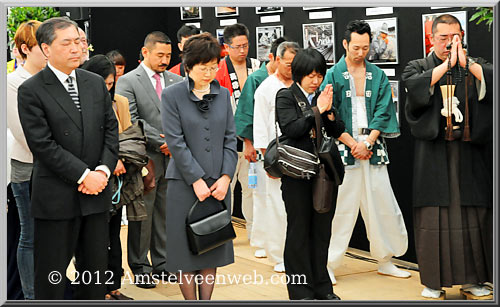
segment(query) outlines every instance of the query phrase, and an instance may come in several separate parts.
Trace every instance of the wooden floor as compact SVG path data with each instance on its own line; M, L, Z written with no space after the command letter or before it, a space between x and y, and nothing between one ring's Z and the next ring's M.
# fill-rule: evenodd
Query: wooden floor
M218 269L218 280L222 283L216 283L212 300L288 300L286 284L280 280L285 278L286 274L274 272L272 263L267 259L258 259L254 257L255 248L250 246L242 223L234 223L237 237L234 241L235 257L235 263ZM423 288L420 282L418 271L411 271L412 277L408 279L400 279L377 274L377 264L345 256L344 264L335 272L337 283L334 287L335 293L340 296L342 300L366 300L370 301L379 300L423 300L420 294ZM157 301L170 300L184 300L177 284L159 283L155 289L143 289L133 285L133 276L127 264L126 256L127 226L122 226L121 233L123 252L123 266L126 272L121 290L125 294L137 300L153 300ZM446 288L446 300L460 300L459 285L452 288ZM368 257L363 251L348 250L352 253ZM229 280L228 275L234 278L242 277L239 281ZM409 267L416 265L401 262ZM222 279L220 275L225 275Z

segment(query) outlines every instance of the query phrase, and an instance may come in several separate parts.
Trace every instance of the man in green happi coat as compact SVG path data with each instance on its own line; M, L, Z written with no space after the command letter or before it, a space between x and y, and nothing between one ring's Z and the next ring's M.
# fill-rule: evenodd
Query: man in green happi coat
M332 234L330 243L328 267L332 283L336 282L332 271L340 266L347 248L360 210L363 218L370 243L370 253L378 262L378 273L400 278L409 278L411 274L396 267L391 261L393 256L401 256L406 252L408 244L407 232L401 212L391 186L387 170L389 160L385 138L394 138L400 135L390 84L383 70L365 60L369 51L371 39L370 25L363 21L355 20L348 24L344 36L343 45L346 53L335 66L328 70L321 89L332 83L334 92L333 103L339 117L344 121L346 129L338 140L338 148L346 168L345 176L342 184L339 188L335 214L332 224Z

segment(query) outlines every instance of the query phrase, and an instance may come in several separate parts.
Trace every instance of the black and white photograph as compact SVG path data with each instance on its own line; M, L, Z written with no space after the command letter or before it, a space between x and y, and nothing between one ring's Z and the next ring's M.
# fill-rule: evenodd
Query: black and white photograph
M279 13L283 12L283 7L256 7L256 14L268 14Z
M331 65L335 63L334 32L334 22L325 22L327 23L302 24L303 32L303 44L304 48L313 48L319 51L324 57L328 65Z
M383 19L364 20L370 25L372 36L372 40L369 53L367 57L367 60L375 64L398 64L398 47L397 24L397 18L385 18Z
M307 11L308 10L314 10L327 9L334 8L332 7L303 7L303 10Z
M400 112L399 111L399 81L389 81L391 88L393 101L395 106L397 120L399 125L400 125L400 121L399 116Z
M283 26L282 25L278 26L274 26L256 27L257 54L257 59L261 61L267 61L271 46L272 42L276 39L283 36Z
M239 11L238 7L215 7L215 11L216 17L228 17L239 16Z
M185 20L202 19L202 12L201 7L180 7L181 20Z

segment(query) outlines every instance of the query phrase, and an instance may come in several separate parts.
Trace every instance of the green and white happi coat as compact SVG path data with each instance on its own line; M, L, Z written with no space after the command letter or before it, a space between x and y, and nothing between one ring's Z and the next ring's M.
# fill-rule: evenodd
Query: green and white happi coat
M370 165L384 165L389 164L389 160L385 138L395 138L399 136L400 132L393 100L391 87L388 78L381 69L365 60L366 68L365 91L364 89L368 128L378 130L382 132L373 146L373 154L370 160ZM338 116L344 121L346 130L354 139L358 139L358 128L366 128L357 126L357 109L351 98L356 95L354 80L348 71L344 55L338 63L329 69L321 86L322 91L327 84L333 84L333 106L336 108ZM337 140L338 149L345 165L350 166L354 166L359 164L352 155L349 147Z

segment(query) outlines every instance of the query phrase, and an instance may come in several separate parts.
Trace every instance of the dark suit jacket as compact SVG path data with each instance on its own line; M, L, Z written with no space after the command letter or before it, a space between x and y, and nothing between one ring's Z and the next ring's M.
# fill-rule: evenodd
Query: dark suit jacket
M287 144L294 147L314 153L313 143L310 137L310 131L315 125L315 121L314 114L312 110L312 106L316 106L317 99L319 95L318 91L312 101L311 106L308 102L307 99L298 85L294 82L290 87L279 90L276 96L276 112L281 132L290 140ZM328 135L337 138L344 132L345 128L344 123L336 115L334 121L330 121L327 117L326 111L321 115L322 123ZM306 105L306 112L302 112L295 97L299 98L299 100L304 101Z
M235 127L229 92L226 88L220 86L217 80L212 81L210 94L205 95L209 110L203 112L198 109L197 105L201 102L191 91L193 87L193 82L189 77L182 82L172 85L165 89L162 94L162 120L165 137L173 158L173 163L169 164L166 174L166 179L181 179L190 185L200 178L205 180L209 178L218 179L225 173L232 179L237 164L236 138Z
M50 68L47 67L20 85L18 92L18 102L20 119L27 142L34 157L34 167L32 177L32 213L35 218L57 220L99 213L109 210L111 205L111 192L109 184L105 190L97 195L88 195L78 192L78 181L86 169L94 170L98 165L106 165L112 173L118 159L118 125L112 106L109 93L102 78L96 74L80 69L76 69L76 75L81 111L76 108L67 91Z

